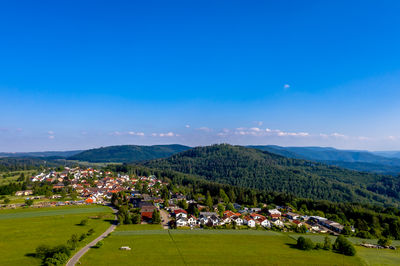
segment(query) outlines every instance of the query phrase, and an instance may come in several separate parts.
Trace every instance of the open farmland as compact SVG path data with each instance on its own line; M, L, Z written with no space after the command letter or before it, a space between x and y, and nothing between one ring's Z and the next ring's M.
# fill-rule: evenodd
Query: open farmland
M291 247L296 243L294 239L285 234L269 231L239 230L149 230L145 224L140 226L121 226L104 241L104 245L98 249L92 249L81 259L82 265L197 265L201 264L218 265L241 265L245 264L252 265L278 264L285 265L331 265L337 263L344 265L363 265L362 260L358 257L349 257L327 251L301 251ZM130 246L132 251L122 251L118 249L122 246Z
M106 230L110 225L109 219L113 219L111 209L105 206L66 206L62 207L58 207L34 209L32 208L26 209L0 210L0 265L39 265L41 261L32 256L37 246L41 244L56 245L61 244L65 244L72 234L80 234L85 233L92 228L96 231L94 234L86 239L85 243L93 239L98 235ZM88 225L82 226L77 225L82 220L89 217Z
M355 245L357 252L357 256L361 258L363 262L367 265L400 265L400 249L395 250L381 249L371 249L362 247L357 245L363 243L377 244L377 239L364 239L352 237L347 238ZM315 234L290 234L289 236L295 239L301 236L311 239L314 243L323 243L325 235ZM400 240L393 240L391 245L395 246L400 247ZM333 244L336 239L337 238L333 236L329 236Z

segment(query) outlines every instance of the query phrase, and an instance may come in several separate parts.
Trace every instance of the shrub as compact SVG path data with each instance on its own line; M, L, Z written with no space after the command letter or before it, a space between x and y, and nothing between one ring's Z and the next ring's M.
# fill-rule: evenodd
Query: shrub
M36 256L42 259L42 264L45 265L64 265L65 263L68 259L70 255L71 255L70 250L66 245L61 245L53 247L51 247L47 245L41 245L36 248Z
M33 205L34 201L31 199L26 199L25 202L26 205L29 206Z
M79 225L84 226L88 224L88 219L84 219L80 221L82 222L79 223Z
M316 242L315 247L316 250L323 249L323 244L321 243L317 243Z
M82 233L79 239L79 241L83 241L87 236L87 234L83 233Z
M356 253L356 251L354 247L351 242L347 240L344 236L340 235L341 236L338 236L334 244L334 249L338 252L345 255L350 256L354 256Z
M372 235L367 231L360 231L355 235L358 237L366 239L371 239L372 237Z
M297 248L301 249L302 250L310 250L314 248L315 246L311 239L302 237L299 237L297 240Z
M87 234L88 236L92 235L95 231L92 227L88 232Z
M327 235L324 240L324 242L323 249L326 250L330 250L332 249L332 245L331 240Z
M99 248L104 244L103 241L99 241L99 243L98 241L94 247L96 248Z
M392 241L391 240L391 239L383 237L381 237L380 239L379 237L378 244L378 245L385 246L390 246Z

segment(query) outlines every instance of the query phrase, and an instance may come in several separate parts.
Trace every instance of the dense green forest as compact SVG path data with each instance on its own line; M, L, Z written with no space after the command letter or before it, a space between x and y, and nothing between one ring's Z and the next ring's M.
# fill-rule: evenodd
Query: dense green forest
M323 199L338 202L370 202L384 204L393 204L397 205L400 200L400 179L395 177L354 171L304 160L288 158L267 152L245 147L224 144L204 147L198 147L172 156L166 159L151 160L142 164L151 168L179 171L183 173L192 174L210 181L242 187L289 193L301 197L315 199Z
M75 160L91 162L137 162L154 159L167 157L174 154L190 149L190 147L175 144L173 145L159 145L147 146L129 145L111 146L88 150L82 152L68 158L70 160Z
M63 164L53 159L47 160L36 158L0 158L0 172L18 171L25 170L33 170L38 169L41 167L56 167L61 165Z

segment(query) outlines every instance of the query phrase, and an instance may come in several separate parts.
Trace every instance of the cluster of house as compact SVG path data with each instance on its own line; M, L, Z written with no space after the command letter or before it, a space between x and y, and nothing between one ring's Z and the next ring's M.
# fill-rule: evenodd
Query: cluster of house
M82 169L78 167L74 168L65 167L65 169L61 172L50 170L31 177L31 182L44 182L53 184L53 191L60 191L68 187L72 187L86 203L103 203L103 202L111 199L113 193L130 190L137 182L141 182L147 184L147 190L152 193L158 193L159 187L155 184L162 184L161 180L159 180L154 176L131 177L128 175L123 175L119 174L114 176L112 172L98 170L90 168L86 169ZM14 195L21 196L32 195L32 190L28 190L24 191L19 191Z
M344 226L338 223L319 216L312 216L302 215L289 211L291 209L287 207L279 207L265 211L260 208L242 208L239 204L234 204L240 210L237 212L227 210L220 216L216 211L212 212L200 212L200 216L196 217L190 215L184 210L174 206L167 208L171 211L171 216L175 217L176 227L190 227L203 226L205 225L210 227L217 226L221 226L229 224L234 224L238 226L246 225L249 227L253 227L260 226L266 228L276 227L281 228L294 225L299 227L304 225L308 231L323 233L331 233L338 234L342 233Z
M173 211L173 215L175 218L176 226L178 227L191 226L189 227L202 226L207 226L211 227L216 226L221 226L229 224L233 224L239 226L246 225L250 227L255 227L258 225L266 228L270 228L273 225L277 227L283 227L284 225L281 219L281 212L276 209L270 209L268 217L255 212L246 213L244 216L243 213L235 212L228 210L224 212L222 216L220 216L215 212L200 212L198 218L188 214L185 210L181 209L177 209Z

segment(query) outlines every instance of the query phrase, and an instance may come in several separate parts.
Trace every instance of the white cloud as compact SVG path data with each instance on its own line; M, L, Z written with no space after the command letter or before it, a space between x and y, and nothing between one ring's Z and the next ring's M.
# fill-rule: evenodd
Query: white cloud
M336 133L332 133L330 136L338 138L347 138L347 136L343 134L338 133L334 132Z
M386 138L393 141L398 139L398 137L394 136L389 136Z
M110 135L117 136L123 135L124 134L118 131L113 131L115 132L110 133Z
M169 132L165 133L152 133L151 136L156 137L175 137L180 136L180 135L173 132Z
M185 124L185 128L190 128L190 125L188 123L186 126Z
M146 135L142 132L139 132L129 131L128 134L132 136L143 136Z
M263 129L256 127L248 128L240 127L239 129L238 127L234 133L237 135L245 136L246 135L263 137L264 136L274 136L283 137L287 136L300 137L306 137L310 136L310 134L306 132L287 132L279 130L272 130L268 128Z
M290 84L284 84L283 88L285 89L285 90L290 88L291 87Z
M223 137L229 135L230 131L229 129L225 128L220 132L216 134L218 135L216 136L222 136Z
M48 138L50 139L54 139L56 137L53 135L49 135Z
M49 136L50 135L54 135L55 134L54 131L50 131L52 130L48 131Z
M213 130L207 127L201 127L199 128L198 129L198 130L206 132L210 132Z

